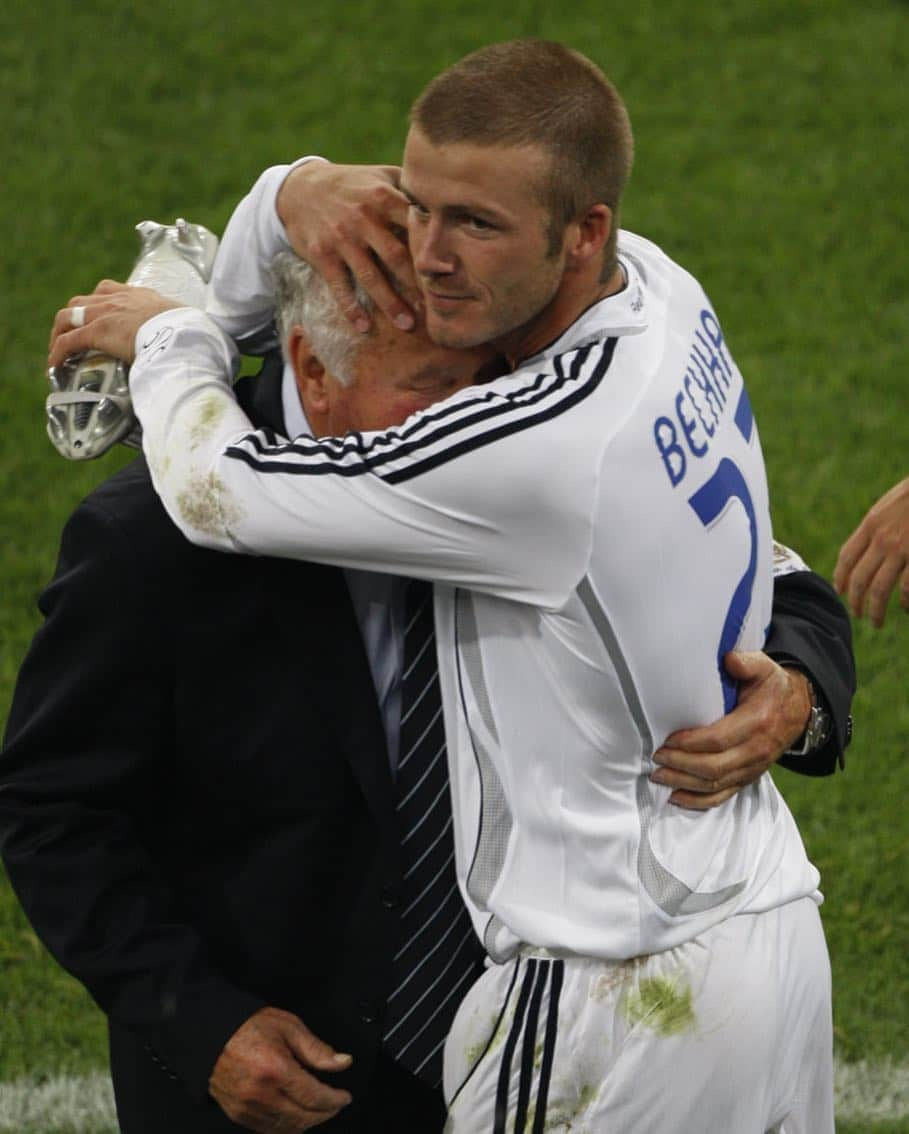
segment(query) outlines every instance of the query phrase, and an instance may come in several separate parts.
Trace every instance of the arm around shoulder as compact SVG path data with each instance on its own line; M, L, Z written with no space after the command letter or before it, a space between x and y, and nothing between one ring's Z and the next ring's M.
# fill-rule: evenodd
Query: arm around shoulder
M776 576L774 587L773 617L765 649L767 654L784 667L794 667L808 676L821 703L831 716L832 726L829 738L821 748L804 756L782 756L779 762L792 770L811 775L828 775L844 763L844 753L852 734L851 704L856 685L856 678L851 629L847 612L830 584L818 574L806 569Z

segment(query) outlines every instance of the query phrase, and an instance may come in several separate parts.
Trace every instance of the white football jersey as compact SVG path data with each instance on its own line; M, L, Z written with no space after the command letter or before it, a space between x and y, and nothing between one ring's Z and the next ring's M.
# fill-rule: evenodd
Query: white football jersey
M290 441L252 428L228 390L234 348L204 315L186 310L163 313L140 330L130 384L155 485L175 522L195 542L227 550L296 557L435 580L439 655L450 757L459 879L478 932L494 959L510 957L521 943L604 958L623 958L668 949L738 912L758 912L815 892L818 881L790 813L767 775L712 812L694 813L669 804L669 789L650 782L653 752L673 730L713 721L735 703L735 690L723 680L722 657L730 648L761 649L771 614L773 549L764 466L748 398L718 320L698 283L650 242L624 232L619 243L626 289L594 305L549 348L509 376L461 392L386 432Z

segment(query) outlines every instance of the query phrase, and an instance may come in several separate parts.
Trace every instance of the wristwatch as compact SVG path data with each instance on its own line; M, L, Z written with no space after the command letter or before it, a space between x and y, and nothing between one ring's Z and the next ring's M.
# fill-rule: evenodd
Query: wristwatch
M832 726L831 716L824 707L820 704L812 682L806 676L811 704L807 726L796 746L789 748L785 754L789 756L803 756L808 755L822 748L829 738Z

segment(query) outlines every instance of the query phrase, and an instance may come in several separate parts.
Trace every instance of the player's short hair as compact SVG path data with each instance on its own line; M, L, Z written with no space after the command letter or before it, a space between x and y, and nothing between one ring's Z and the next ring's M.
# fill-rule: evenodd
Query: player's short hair
M285 358L289 358L289 336L295 326L303 327L314 353L329 372L345 387L353 383L353 366L364 339L369 337L357 332L344 315L324 277L307 262L288 250L277 254L272 261L271 270L275 293L275 316L281 345ZM369 313L373 308L372 301L357 282L353 281L357 302Z
M462 58L431 81L411 107L410 122L434 145L465 142L481 145L541 145L550 153L550 168L540 188L541 200L550 215L549 231L550 253L556 253L566 225L582 217L593 204L604 203L613 211L612 231L605 250L604 275L613 269L620 202L633 163L633 140L629 117L621 97L602 71L581 53L555 41L520 39L486 46Z

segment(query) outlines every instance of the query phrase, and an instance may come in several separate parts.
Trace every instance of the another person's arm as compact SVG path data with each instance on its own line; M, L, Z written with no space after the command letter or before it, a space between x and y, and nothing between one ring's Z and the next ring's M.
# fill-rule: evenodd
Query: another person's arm
M841 549L834 573L834 583L838 592L846 598L854 616L858 618L867 613L873 625L879 628L884 624L888 602L895 587L899 584L900 604L909 612L909 476L895 485L874 504Z

